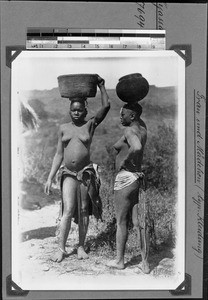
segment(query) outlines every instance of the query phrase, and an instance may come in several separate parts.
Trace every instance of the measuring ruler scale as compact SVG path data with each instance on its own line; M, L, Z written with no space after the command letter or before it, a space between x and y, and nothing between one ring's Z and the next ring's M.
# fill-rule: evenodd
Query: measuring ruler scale
M81 29L56 29L34 28L29 28L27 31L26 49L59 49L66 50L64 49L79 50L77 49L86 50L96 50L100 49L109 50L115 49L116 50L132 50L165 50L166 45L165 36L165 30L139 30L131 29L126 30L114 29L99 29L95 30Z

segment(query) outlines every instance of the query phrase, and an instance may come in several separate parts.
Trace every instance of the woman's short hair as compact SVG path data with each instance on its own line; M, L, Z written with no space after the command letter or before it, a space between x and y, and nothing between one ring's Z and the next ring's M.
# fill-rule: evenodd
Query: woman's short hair
M87 105L87 98L72 98L74 99L69 99L71 103L70 106L75 102L78 102L82 104L86 107Z
M138 117L142 114L142 106L136 102L132 102L134 103L128 103L123 106L123 108L128 109L134 112L135 112Z
M71 101L70 105L69 114L71 110L71 106L74 105L72 104L77 102L82 104L85 110L85 118L88 112L87 108L88 104L87 102L87 98L79 99L81 98L74 99L74 97L72 101Z

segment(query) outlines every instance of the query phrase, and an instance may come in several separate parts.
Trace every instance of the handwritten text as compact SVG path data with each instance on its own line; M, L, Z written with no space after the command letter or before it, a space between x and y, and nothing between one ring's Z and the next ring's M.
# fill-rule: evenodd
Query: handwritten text
M192 246L192 248L194 251L194 255L197 257L201 259L203 258L203 236L204 220L202 216L201 215L202 205L204 201L204 200L200 193L198 193L197 197L192 197L193 202L196 206L197 212L197 242L195 246Z
M137 14L135 16L137 19L137 24L138 24L140 28L144 28L145 26L145 2L137 2Z
M194 138L195 148L194 146L195 152L195 184L201 189L203 189L204 169L205 154L204 147L204 128L203 120L202 115L204 113L205 109L205 97L198 91L194 90L194 124L195 128L194 133Z
M159 3L155 2L157 3L152 3L156 8L156 29L163 30L164 28L164 8L167 8L167 3Z

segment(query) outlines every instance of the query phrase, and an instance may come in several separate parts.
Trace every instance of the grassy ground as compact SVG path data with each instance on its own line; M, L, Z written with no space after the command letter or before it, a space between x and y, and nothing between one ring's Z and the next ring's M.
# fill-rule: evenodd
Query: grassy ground
M147 275L143 274L140 268L141 258L137 240L135 235L131 231L127 244L125 256L125 270L117 270L109 268L106 264L116 256L114 235L115 231L113 225L106 227L104 222L98 222L91 216L86 244L86 250L89 255L89 259L78 261L76 249L78 244L78 229L76 224L72 223L72 227L66 245L66 249L71 254L60 263L53 262L51 259L57 250L57 240L55 236L56 228L56 219L59 208L58 204L44 206L41 210L24 210L20 209L20 222L19 227L22 239L22 241L19 245L19 254L17 262L21 265L20 273L22 282L28 283L30 291L35 284L39 290L41 286L46 289L47 285L53 290L53 285L58 289L59 284L65 284L65 288L70 289L67 283L75 284L79 281L80 289L83 285L82 280L89 280L93 283L101 277L105 276L113 282L112 289L115 289L116 279L132 276L136 276L136 281L126 280L127 289L130 284L134 284L136 289L143 288L142 280L147 279L150 287L152 279L157 279L174 278L175 274L175 255L174 248L160 245L157 249L151 248L149 260L151 272ZM93 288L99 288L95 283ZM121 284L120 289L125 288Z
M151 254L150 259L153 269L159 272L157 267L163 259L168 259L161 273L169 273L167 265L171 263L170 273L172 274L173 255L172 251L175 245L175 225L176 215L175 206L177 202L176 192L177 188L176 168L177 170L176 153L177 142L176 137L177 128L176 117L177 108L174 88L170 87L160 89L152 86L146 99L142 101L143 111L142 115L148 129L148 138L144 158L144 168L147 180L147 187L146 196L151 218ZM44 194L44 185L51 167L52 160L56 149L58 124L71 120L66 113L69 107L69 101L60 98L56 89L49 91L33 91L30 95L30 103L39 114L40 118L40 126L37 132L32 132L25 137L25 146L23 159L25 177L22 187L21 208L28 214L38 211L40 216L44 209L56 207L60 199L60 194L58 186L54 184L53 194L49 197ZM111 101L111 110L101 125L96 129L91 149L93 162L98 163L101 167L101 176L102 180L101 191L101 197L103 205L103 222L98 222L91 220L87 242L87 246L97 266L101 264L99 257L103 260L115 257L115 234L116 230L112 188L113 184L113 178L112 163L109 149L112 144L116 142L122 134L122 127L119 121L119 110L123 104L117 97L114 90L108 91ZM28 245L29 241L33 240L33 244L37 243L37 240L42 239L42 246L35 255L31 245L28 251L33 253L36 257L43 252L43 260L49 258L49 253L58 246L54 243L55 225L51 226L44 225L32 231L26 228L22 230L24 245ZM138 248L137 238L133 228L130 228L126 251L126 256L129 267L137 265L141 260ZM89 117L95 113L100 105L99 94L94 100L90 98L88 109ZM59 271L64 272L63 268L67 262L63 262ZM75 236L70 243L76 244ZM85 270L90 267L86 262ZM77 233L75 228L72 233ZM52 270L54 265L50 263Z

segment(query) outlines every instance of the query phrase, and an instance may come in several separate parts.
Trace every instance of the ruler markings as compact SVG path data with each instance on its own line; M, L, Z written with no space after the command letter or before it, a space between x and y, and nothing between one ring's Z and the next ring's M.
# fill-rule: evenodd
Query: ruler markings
M60 40L56 43L59 44L89 44L89 41L88 40L84 41L80 40L81 41L77 40L76 41L70 40Z
M47 28L29 28L27 32L27 38L26 47L30 49L42 49L40 48L49 49L51 48L72 49L119 49L160 50L165 50L165 30L140 30L132 29L134 30L127 29L123 30L119 29L91 29L57 28L53 29Z
M61 38L57 37L57 40L62 40L77 41L89 41L89 37L72 37L68 36L70 37L59 37Z

